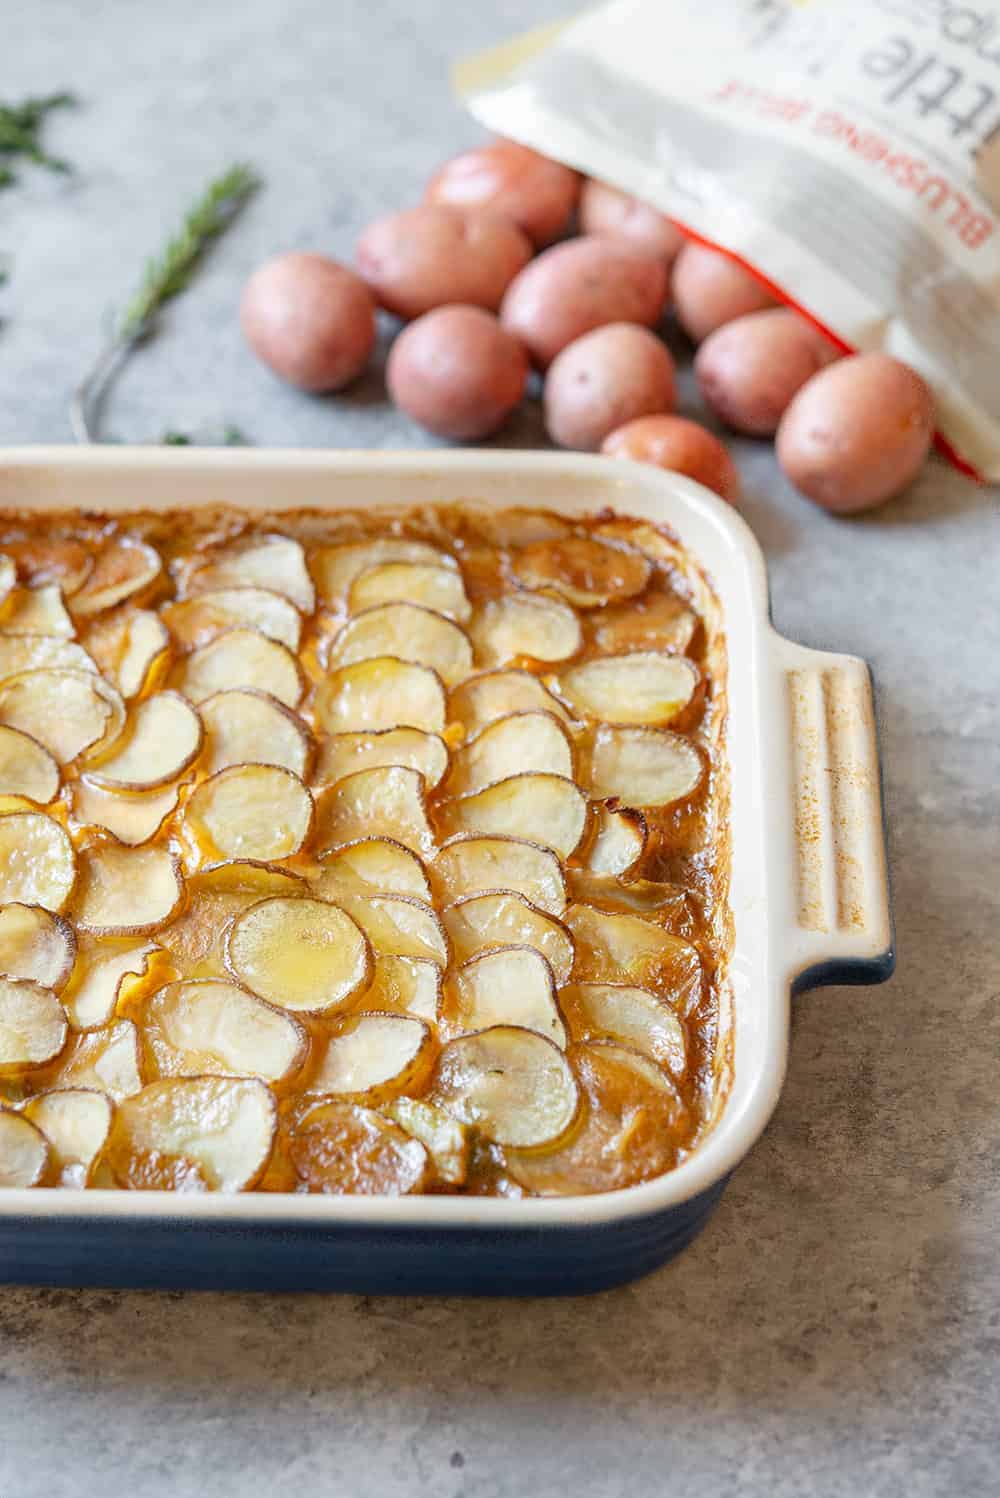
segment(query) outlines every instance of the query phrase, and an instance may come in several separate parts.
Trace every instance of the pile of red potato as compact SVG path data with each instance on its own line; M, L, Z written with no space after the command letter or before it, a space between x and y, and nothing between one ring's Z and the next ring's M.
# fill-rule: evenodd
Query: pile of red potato
M806 318L779 303L762 283L730 257L692 241L656 209L510 141L498 141L451 159L429 181L422 205L379 219L361 234L354 271L318 253L288 253L269 260L250 277L241 303L242 330L255 353L278 375L309 392L340 390L360 374L373 353L377 307L406 321L387 358L387 390L397 406L427 429L454 442L476 441L496 432L525 398L532 366L542 373L545 426L558 445L650 462L691 476L731 501L738 497L738 474L724 445L704 426L675 414L675 365L657 330L668 307L698 348L693 366L705 404L734 431L775 439L779 463L794 484L818 504L840 513L864 509L892 497L914 477L928 453L934 426L932 397L924 381L906 365L879 352L844 357Z

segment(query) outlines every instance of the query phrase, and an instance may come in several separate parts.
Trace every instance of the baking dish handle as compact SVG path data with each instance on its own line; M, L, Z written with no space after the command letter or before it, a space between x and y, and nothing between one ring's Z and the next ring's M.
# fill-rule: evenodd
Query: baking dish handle
M830 984L877 983L892 975L895 959L873 687L870 670L862 659L816 651L777 637L786 698L793 799L792 824L795 875L790 960L793 991Z

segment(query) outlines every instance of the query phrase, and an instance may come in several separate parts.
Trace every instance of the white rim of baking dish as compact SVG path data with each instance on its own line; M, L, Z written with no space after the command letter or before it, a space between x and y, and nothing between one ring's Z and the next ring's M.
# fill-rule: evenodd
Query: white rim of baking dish
M892 971L892 942L873 708L868 667L856 658L807 649L778 635L770 623L765 560L750 529L734 508L683 476L639 464L588 456L501 450L400 451L34 447L0 450L0 508L182 508L184 478L203 492L197 501L290 509L328 504L323 479L342 486L336 506L474 501L590 513L602 505L670 525L705 570L722 601L727 641L735 942L729 972L734 1002L735 1075L720 1118L693 1153L671 1172L640 1185L598 1195L516 1200L441 1195L391 1198L258 1193L239 1194L11 1189L0 1191L0 1218L159 1219L274 1224L337 1224L404 1229L589 1227L653 1215L681 1205L718 1185L748 1153L768 1122L780 1093L787 1061L790 994L794 988L824 981L877 981ZM239 480L243 493L219 493L224 479ZM160 495L148 488L160 475L169 479ZM384 481L394 492L363 497ZM289 486L276 495L268 487L283 478Z

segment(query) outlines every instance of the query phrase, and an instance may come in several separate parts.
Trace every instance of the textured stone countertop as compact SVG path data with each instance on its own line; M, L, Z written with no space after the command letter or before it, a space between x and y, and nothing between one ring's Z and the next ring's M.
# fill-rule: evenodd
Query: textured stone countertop
M839 524L800 500L782 482L766 445L741 448L747 514L769 557L777 625L795 639L868 657L878 679L899 953L897 976L881 989L828 989L796 1001L788 1081L775 1117L700 1240L674 1265L639 1284L595 1299L516 1303L0 1289L0 1494L29 1498L223 1498L253 1490L373 1498L618 1498L681 1492L688 1498L917 1498L994 1493L1000 1456L1000 1240L998 1047L1000 1027L997 523L995 499L933 464L911 493L866 519ZM5 0L0 98L71 86L84 102L52 123L50 141L79 167L70 181L32 173L0 199L0 247L13 255L13 277L0 296L0 442L67 441L66 395L144 260L200 185L234 157L255 161L269 185L116 388L105 427L121 440L237 422L257 444L390 447L427 441L385 406L375 374L346 401L308 399L278 385L243 350L234 314L242 279L266 253L296 245L346 255L367 219L414 199L437 160L479 137L447 91L448 61L567 9L559 0L497 0L493 6L426 0L256 0L212 6L201 0ZM508 446L539 443L535 412L503 439Z

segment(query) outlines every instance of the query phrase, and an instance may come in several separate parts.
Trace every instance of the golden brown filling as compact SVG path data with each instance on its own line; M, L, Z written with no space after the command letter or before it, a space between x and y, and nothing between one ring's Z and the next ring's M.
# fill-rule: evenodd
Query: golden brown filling
M667 531L606 512L583 520L472 505L401 511L249 513L229 507L181 514L0 516L0 1185L155 1189L543 1195L603 1192L655 1177L684 1159L716 1116L726 1089L727 1045L719 1015L728 946L724 654L714 597L704 577Z

